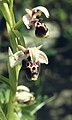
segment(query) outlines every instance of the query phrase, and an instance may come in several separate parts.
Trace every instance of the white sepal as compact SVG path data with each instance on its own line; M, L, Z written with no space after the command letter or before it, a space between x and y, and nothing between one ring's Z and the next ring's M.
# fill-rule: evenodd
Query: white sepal
M28 13L31 18L32 16L32 10L28 9L25 9L25 10L27 13L27 15Z
M49 14L48 10L44 7L43 6L39 6L32 9L33 10L39 10L43 13L44 13L47 18L49 18Z
M30 29L30 18L28 14L24 15L22 19L23 21L23 22L27 28L28 29Z
M40 50L39 51L39 62L42 63L48 64L48 59L45 53Z
M9 48L9 63L12 68L19 64L21 64L22 60L25 59L25 56L23 52L21 51L19 51L14 54L12 52L10 46Z

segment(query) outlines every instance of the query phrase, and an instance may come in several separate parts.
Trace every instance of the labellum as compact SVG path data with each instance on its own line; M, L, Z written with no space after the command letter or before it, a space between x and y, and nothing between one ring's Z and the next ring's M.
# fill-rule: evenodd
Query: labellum
M34 81L38 79L39 74L40 70L40 63L39 62L33 63L32 62L27 60L23 60L22 63L22 67L25 71L26 75L29 80L34 80Z
M43 23L38 22L35 24L37 24L35 28L37 28L35 30L35 34L36 36L41 38L42 37L46 38L47 37L49 36L49 31L45 24Z

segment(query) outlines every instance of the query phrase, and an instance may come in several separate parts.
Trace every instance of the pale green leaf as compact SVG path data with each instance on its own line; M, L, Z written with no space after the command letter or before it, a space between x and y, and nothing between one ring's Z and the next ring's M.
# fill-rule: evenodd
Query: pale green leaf
M0 74L0 81L4 82L5 83L10 86L11 86L9 82L9 79Z
M12 30L15 35L18 39L18 44L23 45L21 46L25 46L25 43L24 38L21 33L17 30Z
M7 120L4 113L1 108L0 106L0 120Z

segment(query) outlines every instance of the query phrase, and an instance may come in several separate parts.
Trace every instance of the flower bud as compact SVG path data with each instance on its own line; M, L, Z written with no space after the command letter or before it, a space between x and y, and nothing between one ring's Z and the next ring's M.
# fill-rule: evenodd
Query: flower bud
M28 88L25 86L21 85L17 87L16 98L17 102L21 103L22 105L22 103L27 104L32 104L32 103L35 99L35 98L32 93L31 94L29 88Z

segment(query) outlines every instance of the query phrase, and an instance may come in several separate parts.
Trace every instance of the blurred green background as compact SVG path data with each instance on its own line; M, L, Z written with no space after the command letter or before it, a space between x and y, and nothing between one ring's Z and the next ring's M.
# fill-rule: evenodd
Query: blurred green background
M41 44L43 44L42 50L46 53L49 59L49 64L47 65L42 65L41 68L39 79L38 81L34 82L28 81L25 76L24 73L24 71L20 71L19 82L19 84L23 84L29 87L34 93L37 99L38 99L41 101L39 102L44 101L45 97L49 98L55 95L56 93L57 97L54 100L46 104L35 114L35 118L31 119L29 118L25 120L29 120L72 120L72 0L14 0L14 12L16 17L16 21L18 21L26 12L25 13L25 8L33 8L37 6L44 6L48 9L50 14L50 18L48 19L47 20L44 16L44 20L48 27L50 34L48 38L40 40L40 39L35 37L34 32L34 30L27 30L25 26L23 24L19 29L24 36L26 44L26 47L30 46L37 46ZM7 77L8 77L7 66L7 53L9 45L8 36L6 29L6 25L5 20L0 11L0 74L2 74ZM1 96L1 91L3 94L3 92L5 89L8 93L8 88L4 83L0 83L0 98ZM24 111L24 108L22 108L22 111ZM1 99L0 102L1 104ZM23 120L24 116L22 119Z

